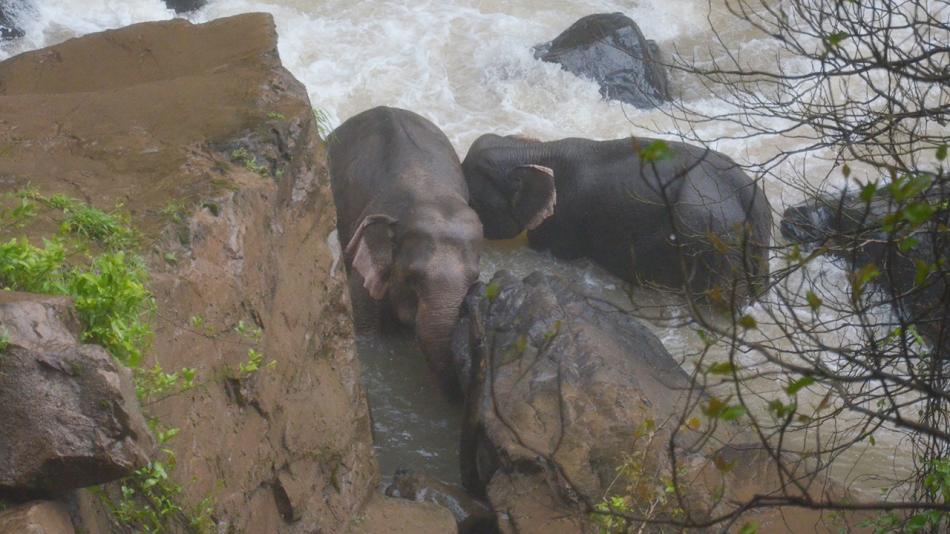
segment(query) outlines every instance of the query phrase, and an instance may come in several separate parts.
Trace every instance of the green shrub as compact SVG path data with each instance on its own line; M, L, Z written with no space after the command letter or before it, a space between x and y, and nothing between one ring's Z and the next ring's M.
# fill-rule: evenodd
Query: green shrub
M154 307L154 300L146 286L148 274L140 258L127 256L123 251L103 254L95 258L88 270L75 269L70 272L67 283L68 293L74 300L78 314L85 327L84 337L105 346L114 357L130 367L136 367L150 342L152 333L151 327L145 320Z
M151 339L151 329L147 321L149 312L154 309L154 299L146 288L149 277L140 258L121 252L104 253L93 258L88 266L70 266L66 261L66 251L60 239L44 240L44 247L36 247L23 237L0 244L0 287L7 289L72 297L83 328L83 339L103 345L117 360L133 368L138 364Z
M60 195L55 195L47 199L40 198L49 206L62 210L66 217L61 224L61 232L72 234L98 242L114 250L130 248L136 244L137 240L136 232L132 229L127 220L93 207L74 199Z
M0 287L13 290L49 294L65 294L64 276L65 250L60 240L44 240L44 248L39 248L34 246L25 238L11 240L5 243L0 243Z

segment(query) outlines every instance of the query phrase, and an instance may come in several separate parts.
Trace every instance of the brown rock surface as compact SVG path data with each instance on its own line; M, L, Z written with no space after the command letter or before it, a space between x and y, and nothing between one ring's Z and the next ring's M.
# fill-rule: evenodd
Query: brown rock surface
M496 522L493 511L484 503L467 494L463 488L448 484L421 473L416 473L406 469L400 469L394 473L392 482L384 492L388 496L419 502L427 502L439 505L449 510L455 518L460 534L478 534L496 531Z
M348 534L455 534L457 530L455 518L446 508L427 502L415 502L403 499L391 498L376 494L369 502L364 512L351 521Z
M54 501L34 501L0 512L0 534L71 534L75 532L69 515L64 505Z
M74 312L68 299L0 291L0 333L4 334L7 345L0 354L0 422L0 496L19 499L31 496L59 494L73 489L107 482L129 475L135 469L148 463L153 442L139 407L131 374L99 346L80 344Z
M160 362L166 371L195 367L199 387L147 403L148 412L181 432L167 444L178 458L172 477L183 485L186 509L210 496L219 528L226 532L339 532L355 517L379 478L372 450L367 403L360 383L342 274L328 275L333 258L326 241L334 227L335 215L325 167L325 157L306 91L280 64L273 20L264 14L248 14L195 26L183 20L143 24L87 36L10 59L0 65L0 191L32 185L44 194L63 193L108 210L121 203L145 235L157 306L155 341L144 365ZM237 371L252 347L275 365L250 373ZM234 331L241 320L251 331L260 328L260 339ZM110 528L102 523L85 525L91 532Z

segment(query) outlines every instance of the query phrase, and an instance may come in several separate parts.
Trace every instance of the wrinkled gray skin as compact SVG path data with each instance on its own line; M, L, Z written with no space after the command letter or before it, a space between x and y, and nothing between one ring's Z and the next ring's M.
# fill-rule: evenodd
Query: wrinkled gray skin
M771 212L762 188L725 155L682 143L666 142L672 156L648 163L639 158L638 147L648 147L654 139L637 138L603 141L572 138L548 142L486 134L475 141L462 164L474 208L481 218L487 239L509 239L527 228L530 245L565 259L589 257L615 275L627 281L641 281L701 293L720 285L725 293L733 281L737 282L740 302L750 293L745 280L764 281L768 273L767 253L771 232ZM725 255L723 244L730 247Z
M581 18L552 41L534 47L535 57L544 61L559 64L566 70L578 76L594 80L599 84L603 98L623 101L640 108L652 108L669 99L667 73L660 59L656 42L646 40L635 22L621 13L601 13Z
M378 107L352 117L335 130L328 141L330 174L337 211L339 237L344 250L344 261L350 275L350 290L358 331L393 321L413 328L431 367L448 391L454 390L454 375L449 365L449 340L463 297L478 277L479 245L482 235L482 228L477 216L468 204L468 192L455 151L447 138L433 123L414 113L394 108Z
M881 227L883 217L899 208L894 202L882 194L877 194L868 204L853 194L819 196L785 210L781 224L781 233L789 242L799 243L807 250L824 247L832 254L845 260L850 271L856 270L869 263L874 263L883 274L874 280L885 289L896 312L907 320L916 323L921 333L945 354L950 350L950 289L944 277L935 272L919 285L915 283L918 261L932 266L941 258L946 258L950 245L950 238L938 229L938 222L948 223L945 212L920 228L914 236L920 243L912 249L903 253ZM937 204L940 199L934 199L933 204Z

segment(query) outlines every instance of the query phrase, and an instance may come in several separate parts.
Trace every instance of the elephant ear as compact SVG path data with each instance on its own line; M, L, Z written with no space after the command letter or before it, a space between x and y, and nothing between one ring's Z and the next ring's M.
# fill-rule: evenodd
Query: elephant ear
M519 185L511 199L512 211L515 219L527 230L532 230L538 226L554 213L556 202L556 191L553 170L544 166L530 164L516 167L509 173L509 177Z
M387 215L379 214L374 214L366 217L362 220L346 247L344 255L346 262L362 276L364 287L373 299L380 300L385 296L388 289L388 281L389 271L393 262L394 238L395 233L393 226L397 220Z

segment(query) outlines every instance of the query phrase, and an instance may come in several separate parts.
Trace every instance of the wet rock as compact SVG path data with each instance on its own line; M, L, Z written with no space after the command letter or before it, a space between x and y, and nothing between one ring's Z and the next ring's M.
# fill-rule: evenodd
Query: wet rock
M34 501L0 512L0 533L19 534L74 534L74 529L69 514L65 506L59 502L49 501Z
M513 522L521 526L517 532L544 531L561 526L569 530L586 523L583 512L605 495L624 456L634 444L647 448L654 444L637 444L638 430L677 415L681 408L680 394L689 388L688 377L649 330L633 318L590 303L559 278L535 272L522 281L504 271L496 274L488 286L475 287L470 294L455 339L456 350L472 350L461 455L463 482L468 490L488 497L502 524ZM651 462L658 462L659 454L651 456ZM666 442L659 436L655 444Z
M905 320L915 323L922 334L946 354L950 347L950 332L944 331L950 309L944 296L947 291L946 277L939 274L946 269L939 269L918 281L918 265L935 265L947 262L950 240L940 226L946 223L946 211L937 214L914 231L913 238L917 243L907 249L902 248L900 240L891 239L883 227L885 218L901 208L884 192L874 195L867 203L856 194L830 195L818 196L786 209L781 224L781 234L791 242L801 244L807 251L820 247L846 262L846 269L853 272L869 264L875 265L882 275L875 278L873 283L882 286L887 294L886 298L898 314L903 313ZM940 200L935 194L930 205L940 205Z
M0 355L0 418L5 428L0 437L0 494L12 498L57 494L73 489L107 482L129 475L135 469L147 464L153 443L140 410L131 374L100 347L79 343L75 316L68 299L12 292L0 292L0 332L6 333L7 345Z
M14 14L19 13L27 7L24 1L20 0L0 0L0 41L14 39L24 36L23 30L17 25Z
M63 193L111 211L120 203L143 235L157 309L153 346L142 365L149 368L158 361L168 373L194 367L199 388L150 401L148 414L181 432L164 446L174 450L177 463L169 475L184 488L179 500L184 509L195 509L209 494L214 496L214 517L224 531L283 533L342 532L375 490L379 477L372 447L368 408L354 348L350 309L342 277L330 277L333 254L327 242L336 220L324 153L306 88L281 65L273 19L266 14L246 14L195 25L183 19L141 24L78 38L0 62L0 182L5 191L31 186L48 195ZM259 370L239 371L251 348L263 355ZM45 235L25 229L35 243ZM94 509L81 518L88 529ZM88 509L102 504L90 498Z
M623 101L640 108L652 108L669 99L668 77L655 42L646 40L635 22L621 13L592 14L581 18L552 41L534 47L534 57L547 62L558 63L566 70L578 76L594 80L599 84L603 98Z
M165 0L166 6L170 9L174 9L176 13L184 13L194 11L203 7L207 4L207 0Z
M476 285L468 295L452 344L458 363L470 359L466 378L468 384L460 453L463 483L470 492L488 497L502 533L597 532L589 514L607 495L634 495L648 503L665 490L657 481L671 478L670 449L675 452L683 500L648 511L654 519L671 518L686 511L695 521L734 511L745 498L779 491L799 496L798 487L784 487L769 453L739 426L723 421L708 425L698 407L711 399L705 392L691 387L689 377L652 333L636 319L598 299L589 299L558 277L536 272L521 280L502 270L486 285ZM810 474L814 464L790 454L782 458L790 473ZM826 481L808 486L811 497L821 500L832 485ZM619 480L617 470L621 465L635 474ZM685 423L697 416L696 424Z
M427 502L439 505L447 509L452 513L456 520L460 534L484 534L497 532L497 528L494 514L488 506L467 494L464 489L442 482L426 475L412 472L401 468L394 475L392 484L386 489L386 495L418 502Z
M364 511L350 521L348 534L414 534L418 533L449 534L457 532L455 520L452 514L445 508L428 502L415 502L374 494Z

